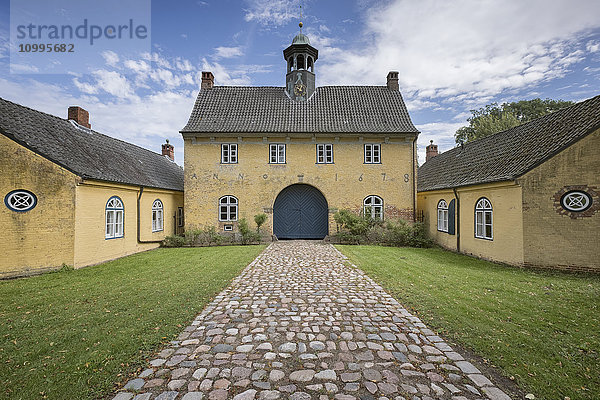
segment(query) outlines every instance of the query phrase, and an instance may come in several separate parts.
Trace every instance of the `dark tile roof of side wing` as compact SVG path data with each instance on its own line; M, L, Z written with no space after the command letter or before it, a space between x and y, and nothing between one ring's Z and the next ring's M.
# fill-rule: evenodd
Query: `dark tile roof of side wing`
M419 132L411 121L400 92L389 89L385 86L327 86L317 88L314 94L305 102L292 101L287 95L283 87L238 87L216 86L211 89L200 91L188 122L181 132L184 136L188 133L210 133L214 132L229 133L405 133L415 134Z
M77 175L84 178L132 185L183 191L183 170L164 156L123 141L99 133L95 131L77 127L68 120L38 111L0 98L0 132L6 136Z
M539 165L562 150L594 131L600 128L600 95L544 116L525 124L483 138L452 149L432 158L418 169L418 191L427 191L515 179Z

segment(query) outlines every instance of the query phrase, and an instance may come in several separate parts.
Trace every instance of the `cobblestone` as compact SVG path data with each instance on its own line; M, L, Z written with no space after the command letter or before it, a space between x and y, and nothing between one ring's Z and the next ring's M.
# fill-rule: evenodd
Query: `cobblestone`
M291 399L296 400L325 399L354 400L361 399L420 400L479 399L483 396L475 387L492 399L505 400L510 398L498 388L470 362L453 349L342 255L331 245L308 241L274 242L258 257L183 330L177 339L150 360L147 368L111 399L158 400L164 399L215 400Z

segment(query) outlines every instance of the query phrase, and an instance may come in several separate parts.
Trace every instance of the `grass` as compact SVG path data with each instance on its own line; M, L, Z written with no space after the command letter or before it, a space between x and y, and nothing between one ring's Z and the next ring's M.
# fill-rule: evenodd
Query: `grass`
M373 246L337 246L349 259L380 284L399 301L449 340L472 350L489 364L498 367L508 378L513 377L518 386L540 399L598 399L600 395L600 277L520 269L491 263L437 249L394 248Z
M0 398L13 399L90 399L102 397L115 388L115 383L124 380L142 366L145 360L164 343L175 338L202 308L258 255L265 246L228 246L219 247L172 249L159 249L134 255L100 265L78 270L46 274L38 277L0 282Z

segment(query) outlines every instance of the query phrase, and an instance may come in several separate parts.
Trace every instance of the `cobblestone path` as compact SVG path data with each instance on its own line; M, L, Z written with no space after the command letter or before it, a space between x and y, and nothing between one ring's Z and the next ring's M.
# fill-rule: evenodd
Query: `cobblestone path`
M326 400L381 399L410 400L446 399L510 399L476 368L455 351L361 271L353 265L331 245L308 241L274 242L234 280L231 285L216 297L178 338L149 362L149 367L115 396L114 400L182 399L186 400L259 399Z

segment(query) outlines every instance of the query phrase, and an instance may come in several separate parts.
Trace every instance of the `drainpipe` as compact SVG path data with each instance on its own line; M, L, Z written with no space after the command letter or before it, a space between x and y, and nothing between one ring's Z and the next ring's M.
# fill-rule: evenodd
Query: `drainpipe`
M152 243L160 243L163 241L161 240L157 240L145 241L141 240L141 217L140 204L142 195L144 190L144 186L140 186L140 189L139 194L137 198L137 243L139 244Z
M412 160L413 178L412 189L413 189L412 193L413 213L413 222L416 222L416 185L417 181L416 172L416 165L417 161L415 159L415 152L417 137L416 135L414 141L413 139L412 150Z
M460 201L456 188L453 188L453 192L456 200L456 208L455 213L456 223L455 228L456 226L456 242L457 252L460 252Z

